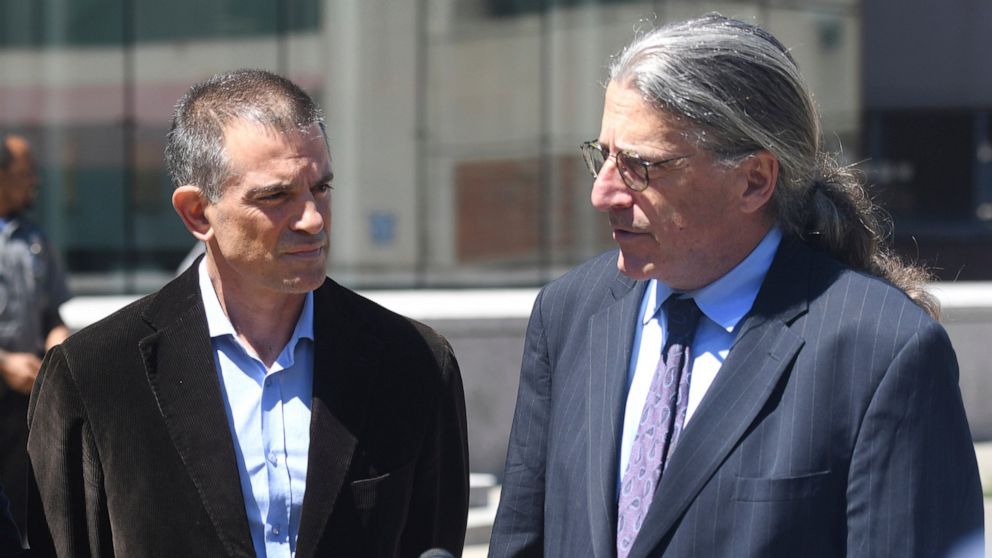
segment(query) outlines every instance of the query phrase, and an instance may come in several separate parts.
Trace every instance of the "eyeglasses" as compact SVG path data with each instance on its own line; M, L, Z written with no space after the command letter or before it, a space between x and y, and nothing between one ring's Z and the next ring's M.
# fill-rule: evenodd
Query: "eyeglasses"
M583 143L580 147L584 161L593 177L597 177L605 162L611 156L615 158L617 169L625 185L632 190L640 192L646 189L650 182L649 168L668 164L691 157L691 155L676 156L656 161L647 161L635 154L624 151L619 151L615 154L611 155L607 147L595 141L589 141Z

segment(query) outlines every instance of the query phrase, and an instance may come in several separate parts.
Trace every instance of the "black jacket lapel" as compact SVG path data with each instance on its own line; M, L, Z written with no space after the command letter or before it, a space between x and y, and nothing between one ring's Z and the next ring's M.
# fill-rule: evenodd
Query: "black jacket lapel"
M313 556L343 486L366 419L366 410L379 369L378 360L379 349L375 333L362 315L355 311L344 295L344 289L329 279L314 294L314 356L313 395L306 491L304 498L296 555L302 558Z
M255 557L241 489L233 442L226 415L219 380L215 369L208 328L198 285L197 270L195 263L187 272L161 290L144 314L145 319L155 332L142 340L139 345L149 382L172 440L195 485L220 538L231 556Z
M615 555L615 527L617 519L616 487L617 477L617 459L621 434L627 375L630 361L633 335L646 282L637 283L618 273L611 290L616 301L589 318L588 405L588 510L594 556L604 558Z

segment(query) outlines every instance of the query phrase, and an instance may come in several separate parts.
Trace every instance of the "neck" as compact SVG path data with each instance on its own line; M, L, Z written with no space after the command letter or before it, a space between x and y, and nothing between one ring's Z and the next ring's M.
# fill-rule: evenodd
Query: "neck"
M270 367L291 338L301 314L307 293L278 293L269 291L264 293L249 293L224 283L220 280L215 266L208 260L208 274L221 306L234 328L240 340L254 351L266 366Z
M774 221L763 221L739 228L733 237L727 239L720 245L724 247L724 252L706 257L702 255L698 261L697 272L689 277L678 278L673 281L661 280L673 289L683 291L690 291L702 288L721 278L746 259L764 238L774 225Z

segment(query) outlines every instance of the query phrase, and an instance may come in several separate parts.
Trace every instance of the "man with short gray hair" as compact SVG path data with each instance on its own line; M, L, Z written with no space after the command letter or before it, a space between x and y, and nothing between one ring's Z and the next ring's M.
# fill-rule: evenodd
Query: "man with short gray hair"
M321 112L309 95L291 81L266 71L246 70L217 75L192 87L177 105L166 149L167 163L174 182L173 205L189 231L205 245L205 256L161 289L78 333L46 357L29 407L29 450L47 525L32 523L28 538L36 555L81 556L406 557L437 547L460 555L465 535L468 500L468 460L464 398L458 365L447 341L429 327L391 312L326 278L331 220L332 165Z
M983 502L973 446L960 395L956 357L944 329L936 322L937 302L921 288L925 273L900 262L883 244L884 232L860 181L822 149L818 116L810 92L788 50L767 31L740 21L712 15L655 29L639 36L612 61L599 137L580 146L594 180L590 200L608 216L618 248L581 265L541 290L529 323L501 498L489 556L726 557L946 556L959 545L982 538Z

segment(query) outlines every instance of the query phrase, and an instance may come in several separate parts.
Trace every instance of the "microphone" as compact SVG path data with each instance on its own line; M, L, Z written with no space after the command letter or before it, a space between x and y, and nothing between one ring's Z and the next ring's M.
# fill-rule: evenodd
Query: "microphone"
M420 555L419 558L454 558L454 556L448 551L444 549L440 548L433 548L427 550Z

